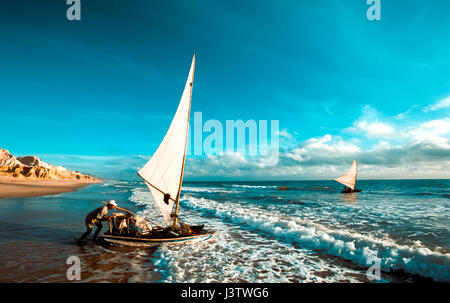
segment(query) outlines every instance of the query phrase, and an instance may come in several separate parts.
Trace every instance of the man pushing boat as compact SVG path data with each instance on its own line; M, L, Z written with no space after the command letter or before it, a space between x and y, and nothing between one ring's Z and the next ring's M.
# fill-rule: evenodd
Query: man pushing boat
M95 241L102 228L102 221L110 221L112 216L107 216L108 210L111 210L117 207L117 203L113 200L110 200L107 204L96 209L92 211L86 216L85 220L85 224L87 228L86 232L83 234L77 242L77 245L81 245L83 240L91 233L94 223L97 227L94 236L92 240Z

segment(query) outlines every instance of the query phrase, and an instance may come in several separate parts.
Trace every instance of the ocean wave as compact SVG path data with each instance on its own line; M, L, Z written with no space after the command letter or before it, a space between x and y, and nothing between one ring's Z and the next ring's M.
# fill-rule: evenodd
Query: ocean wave
M243 188L251 188L258 189L256 188L264 189L273 188L277 188L277 186L271 185L266 186L258 185L247 185L233 184L232 187Z
M322 259L316 254L311 254L310 250L296 248L290 244L275 239L263 238L253 231L243 229L237 225L231 225L218 217L208 217L207 227L213 227L217 234L212 241L196 243L189 245L162 246L154 252L156 271L162 274L160 282L181 282L196 283L200 282L231 283L244 282L253 283L260 282L273 283L324 282L366 282L367 278L364 270L349 267L344 264L339 264ZM188 210L190 222L204 222L204 213L193 210Z
M100 185L101 187L116 186L128 187L131 186L129 181L111 180L106 180L102 183L100 183Z
M134 188L132 191L131 195L128 200L135 203L139 206L151 206L154 201L153 197L150 192L145 188Z
M393 270L402 270L408 273L430 278L442 282L450 282L450 254L437 252L418 244L414 246L400 245L387 236L383 238L377 238L370 235L364 235L357 232L343 229L332 229L323 225L299 218L286 215L275 211L271 212L254 206L245 207L242 205L230 203L221 203L208 199L185 196L182 202L185 207L215 216L252 229L266 233L280 240L298 244L300 247L322 252L348 260L360 266L369 267L373 265L375 260L379 260L382 270L386 272Z
M233 190L229 190L221 188L213 187L201 187L187 186L183 186L182 189L182 191L194 192L198 192L217 193L236 193L239 191Z

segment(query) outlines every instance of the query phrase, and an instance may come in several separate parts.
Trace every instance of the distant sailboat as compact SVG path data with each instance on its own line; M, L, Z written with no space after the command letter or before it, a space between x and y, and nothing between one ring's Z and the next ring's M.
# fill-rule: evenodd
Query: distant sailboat
M181 222L178 217L179 202L182 185L185 163L191 101L195 64L195 55L194 55L188 78L179 104L175 115L165 136L160 145L149 161L138 171L138 175L142 178L149 189L153 197L155 202L161 213L166 224L165 228L158 226L155 227L145 235L141 237L115 235L113 232L107 233L102 237L107 241L120 244L135 243L143 243L149 245L154 244L176 242L188 242L209 240L216 232L204 230L202 226L190 226Z
M334 180L344 185L345 187L342 193L362 192L361 191L361 190L355 188L357 179L357 164L356 160L354 160L351 167L349 169L344 175L335 179Z

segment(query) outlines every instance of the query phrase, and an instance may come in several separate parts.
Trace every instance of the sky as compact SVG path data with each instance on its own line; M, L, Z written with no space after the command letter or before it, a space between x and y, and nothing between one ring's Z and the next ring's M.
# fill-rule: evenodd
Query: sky
M0 146L17 156L37 155L49 163L93 174L103 178L136 179L136 171L143 166L157 148L169 126L181 96L194 52L196 63L191 113L201 112L203 121L216 120L225 125L227 120L279 121L279 129L270 129L269 133L279 135L279 153L276 161L235 151L187 156L185 180L277 180L331 179L341 175L357 158L360 179L418 178L450 178L450 1L381 0L381 20L369 21L365 15L369 7L364 0L297 0L157 1L81 0L81 21L67 21L66 12L69 7L64 0L5 0L0 2L0 102L2 130L0 134Z

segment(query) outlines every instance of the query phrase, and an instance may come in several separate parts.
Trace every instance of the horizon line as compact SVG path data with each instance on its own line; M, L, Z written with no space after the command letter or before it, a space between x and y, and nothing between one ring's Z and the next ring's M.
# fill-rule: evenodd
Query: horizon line
M215 180L185 180L182 182L288 182L311 181L336 181L333 179L309 179L287 180L286 179L280 180L222 180L219 179ZM410 180L450 180L450 178L399 178L385 179L381 178L379 179L360 179L357 181L389 181ZM137 179L134 180L130 179L119 179L105 178L101 180L110 181L142 181Z

